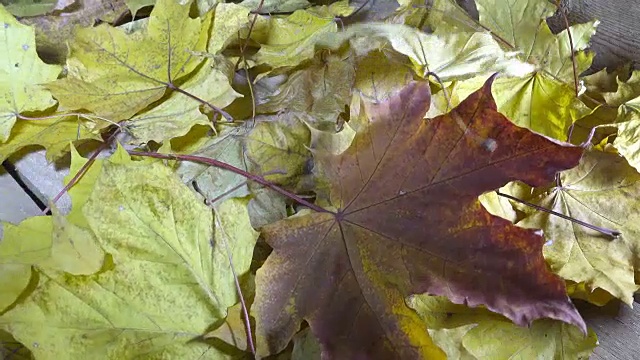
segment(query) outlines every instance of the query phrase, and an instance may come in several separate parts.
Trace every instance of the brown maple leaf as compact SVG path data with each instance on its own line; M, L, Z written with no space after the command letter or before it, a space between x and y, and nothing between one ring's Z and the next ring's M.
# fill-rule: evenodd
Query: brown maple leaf
M347 151L339 156L318 155L315 163L331 185L330 200L338 210L295 216L263 228L263 235L274 250L258 273L256 300L252 309L256 315L258 351L261 355L283 350L305 319L321 343L324 358L336 359L403 359L426 358L440 354L429 338L423 324L403 303L406 296L423 292L446 296L454 302L473 306L483 305L523 326L543 317L561 320L587 330L584 322L567 296L563 280L550 272L542 256L543 237L539 231L517 227L508 221L489 214L477 200L479 195L517 179L536 187L548 183L557 172L577 165L582 153L582 148L556 142L514 125L497 111L490 91L493 78L449 113L428 121L422 120L431 103L428 83L413 82L381 104L364 104L370 122L364 131L360 131Z

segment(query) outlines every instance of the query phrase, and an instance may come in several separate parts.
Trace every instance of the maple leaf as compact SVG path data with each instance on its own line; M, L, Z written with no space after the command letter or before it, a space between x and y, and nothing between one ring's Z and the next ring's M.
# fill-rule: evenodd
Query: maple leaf
M26 288L32 276L32 266L57 270L78 275L88 275L99 271L103 264L104 254L102 250L98 245L95 236L89 229L81 210L88 197L87 193L91 191L101 167L101 161L99 160L83 174L83 182L72 188L69 192L74 204L73 208L67 216L63 216L56 208L52 207L53 216L36 216L25 219L18 225L4 223L4 237L0 245L0 287L4 289L0 298L0 312L6 307L13 303ZM70 173L75 174L86 161L72 147L72 157ZM71 175L65 180L70 181Z
M95 135L79 122L77 116L58 116L52 115L51 118L21 121L16 123L7 142L0 144L0 161L4 160L17 151L29 145L38 145L46 148L46 158L50 161L57 159L68 153L70 142L85 141L92 139L100 141L103 139L98 135Z
M84 206L78 206L103 249L111 255L101 272L86 276L76 276L50 268L37 268L38 283L29 296L0 317L0 328L8 331L31 350L36 357L89 358L129 358L141 356L153 359L172 357L183 359L198 359L204 353L223 360L238 355L239 351L224 352L192 339L202 335L208 327L224 318L227 308L237 302L234 278L227 257L233 256L236 271L241 275L248 270L258 234L250 227L247 211L247 199L231 199L219 205L214 214L181 183L169 168L156 161L133 161L121 147L103 164L90 196L85 191L73 201L87 200Z
M590 66L593 55L584 51L597 26L596 22L575 25L569 28L574 43L571 49L567 29L555 36L551 31L545 21L545 17L550 16L555 8L552 4L544 0L516 0L505 3L504 6L497 6L489 1L481 0L477 3L481 23L500 39L502 45L520 53L520 58L535 67L535 71L521 78L502 78L497 80L493 90L499 110L519 126L523 126L547 136L562 140L566 140L569 125L591 112L576 96L575 90L573 64L575 63L577 75ZM481 77L462 84L457 88L460 97L464 97L473 91L485 80Z
M633 304L633 295L639 288L634 279L637 268L638 255L636 251L640 234L639 220L636 214L637 199L640 194L640 175L623 158L616 154L593 151L586 153L579 166L573 169L562 172L560 178L561 186L554 188L528 201L598 227L618 230L623 234L613 239L596 231L549 214L545 212L533 212L520 221L517 225L543 229L548 242L544 249L544 254L553 271L565 279L584 284L591 291L600 287L628 304Z
M498 315L481 308L471 309L465 306L453 304L445 298L437 296L416 295L407 298L407 304L418 312L433 339L447 353L448 358L465 359L529 359L534 358L555 359L560 358L587 359L597 344L597 337L590 328L586 337L574 326L550 319L535 320L530 327L520 327Z
M0 48L4 54L0 59L0 143L6 142L10 136L11 130L16 121L17 117L20 113L44 110L56 104L50 92L38 85L56 79L61 70L59 66L46 64L39 59L36 52L34 34L33 29L21 24L0 5L0 21L2 25L0 32Z
M587 359L597 344L597 338L590 328L586 337L577 327L556 320L542 319L534 321L530 327L520 327L498 315L481 308L471 309L465 306L453 304L445 298L437 296L415 295L407 299L408 306L416 310L424 322L434 340L447 354L448 358L463 359L530 359L534 358L555 359L560 358Z
M124 123L128 131L134 138L136 144L147 143L152 140L158 142L184 135L195 125L210 125L211 121L200 109L201 103L190 98L181 93L173 92L166 100L149 110L138 114ZM216 67L215 62L210 59L206 59L199 70L181 86L183 90L219 108L224 108L241 95L236 93L231 86L228 75Z
M520 52L522 58L560 82L573 83L574 76L573 65L575 63L577 74L581 73L589 67L593 58L594 54L583 51L588 47L590 38L595 32L598 22L596 21L571 26L569 30L572 36L573 49L571 49L567 29L556 35L552 33L545 19L553 14L556 8L551 2L543 0L518 0L510 1L501 6L496 6L491 1L483 0L478 0L477 4L480 22L508 47Z
M274 68L291 66L295 66L306 60L312 59L315 55L315 45L320 38L326 35L331 36L337 32L337 25L333 18L320 15L304 10L299 10L284 18L271 17L266 30L256 29L257 32L263 31L267 34L260 43L260 50L251 58L258 64L266 64Z
M411 358L440 355L422 328L419 318L404 305L404 296L424 292L446 296L453 301L474 307L480 305L504 315L519 325L526 325L539 318L548 317L574 324L585 332L585 324L566 295L564 282L548 270L542 255L543 239L537 231L516 227L506 220L490 215L477 200L478 195L518 178L531 185L542 185L553 179L556 172L577 165L583 149L553 142L510 123L508 119L498 113L491 95L492 79L448 114L426 122L421 119L431 103L428 84L413 82L381 104L365 104L368 126L363 126L346 152L340 155L316 155L316 166L331 184L330 201L339 210L302 214L262 228L263 235L274 250L257 274L256 300L252 308L257 320L256 334L259 355L283 350L304 318L321 342L324 355L337 358Z
M351 59L332 55L326 55L301 70L292 73L284 84L279 87L274 94L269 97L267 101L258 105L256 111L262 113L268 113L281 112L283 108L293 112L306 112L319 121L323 120L335 123L338 116L344 110L350 99L355 75L355 69Z
M129 118L163 96L168 85L190 74L203 60L193 56L192 51L203 51L206 44L206 35L201 34L202 19L189 19L189 4L183 5L171 0L159 0L152 11L148 24L143 31L128 34L122 29L111 27L106 23L94 28L79 29L71 45L71 56L68 60L69 76L46 85L59 101L62 108L71 109L85 109L115 121Z
M640 133L640 71L634 71L631 76L627 81L622 81L617 78L618 87L617 91L613 93L604 93L603 96L609 105L618 107L617 117L612 122L607 122L617 128L617 135L612 145L628 160L630 165L640 171L640 148L637 140Z
M383 48L388 44L397 52L407 56L419 68L415 71L423 77L429 72L436 73L442 81L448 81L454 79L460 80L483 74L499 71L506 74L521 75L529 73L533 70L532 66L515 59L513 53L505 53L494 39L488 33L482 33L437 31L431 35L414 28L400 24L363 23L354 25L336 34L327 34L318 40L318 46L337 50L348 40L357 54L365 54L371 51Z
M245 7L251 9L257 9L262 2L262 7L260 8L262 13L281 13L292 12L310 7L312 5L306 0L244 0L239 4Z

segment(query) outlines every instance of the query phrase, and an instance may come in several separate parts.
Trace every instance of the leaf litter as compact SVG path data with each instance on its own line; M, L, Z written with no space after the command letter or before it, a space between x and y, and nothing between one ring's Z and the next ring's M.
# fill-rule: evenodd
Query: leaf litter
M340 0L324 7L305 2L260 1L235 4L158 0L148 18L116 27L114 22L76 29L67 39L70 51L58 51L59 65L41 65L35 51L51 44L1 9L6 31L20 29L20 36L0 40L11 56L27 51L23 64L32 63L35 72L6 61L0 78L6 85L0 154L4 159L27 145L43 145L50 160L71 153L73 173L87 170L82 176L68 178L73 210L30 218L17 225L6 224L0 248L0 285L7 290L0 298L0 326L7 351L30 352L36 358L246 358L273 355L289 358L509 358L517 354L553 358L587 358L596 345L595 333L587 328L568 295L600 304L614 297L629 303L637 286L638 242L633 221L638 152L633 144L636 122L636 75L606 81L615 87L577 89L574 77L589 65L593 55L584 50L598 23L580 24L553 36L544 20L555 9L544 0L521 0L495 7L478 0L479 20L472 20L451 1L437 0L430 9L406 0L371 17L375 7ZM565 143L575 122L614 128L585 149ZM98 139L117 139L131 151L110 143L112 156L86 164L73 147ZM554 213L622 232L615 239L558 217ZM538 210L488 195L495 189L549 211ZM619 109L617 114L593 110L602 103ZM503 22L505 13L520 15L517 21ZM16 47L13 38L28 43L28 49ZM493 211L509 220L488 213L478 199ZM135 13L141 4L126 3ZM115 123L122 136L111 135ZM38 16L23 23L38 25Z

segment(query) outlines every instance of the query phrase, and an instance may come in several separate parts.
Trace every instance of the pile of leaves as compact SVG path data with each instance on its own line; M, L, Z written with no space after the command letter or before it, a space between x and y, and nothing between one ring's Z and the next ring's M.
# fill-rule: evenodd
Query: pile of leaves
M588 358L598 342L570 298L602 305L615 298L631 305L640 263L640 220L637 212L640 189L640 73L625 69L580 77L595 54L585 51L598 23L576 24L554 35L544 20L558 9L547 0L476 1L479 18L474 20L453 1L323 2L301 0L189 1L162 0L101 3L76 0L26 7L0 7L0 160L34 145L45 148L48 160L70 158L70 174L66 181L73 208L62 212L50 201L50 214L28 218L19 224L5 224L0 252L0 333L4 354L42 359L243 359L425 359Z

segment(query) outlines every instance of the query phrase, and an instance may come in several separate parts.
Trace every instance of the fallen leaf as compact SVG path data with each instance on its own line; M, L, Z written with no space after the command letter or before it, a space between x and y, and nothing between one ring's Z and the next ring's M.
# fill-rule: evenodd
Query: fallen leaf
M266 37L260 40L260 50L251 58L258 64L265 64L274 68L295 66L306 60L312 59L315 55L315 45L319 39L327 34L335 34L337 30L337 25L333 18L318 15L305 10L299 10L286 17L271 17L266 30ZM256 32L260 32L259 28Z
M141 9L147 6L151 6L155 4L156 0L125 0L126 5L130 12L132 17L135 18L136 13Z
M427 326L431 335L449 356L449 358L466 359L588 359L597 344L597 337L590 328L586 337L576 326L549 319L540 319L535 321L528 327L520 327L498 315L481 308L470 309L464 306L452 304L446 299L437 296L415 295L406 300L410 307L416 310Z
M114 121L127 119L162 97L167 89L167 83L171 83L190 74L203 61L190 52L204 50L206 39L200 39L201 19L189 19L189 4L182 5L172 0L159 0L151 14L148 25L144 31L126 35L124 30L105 24L96 27L78 30L75 38L70 44L72 57L68 60L69 76L46 85L59 101L62 108L69 109L85 109Z
M321 350L318 341L310 330L309 328L305 328L294 336L293 341L293 349L291 359L294 360L321 360Z
M529 77L523 78L501 78L497 79L492 89L499 111L504 114L515 124L556 139L567 140L568 130L572 123L588 115L593 111L578 99L572 86L559 82L543 72L538 72ZM463 98L472 92L485 80L484 76L459 83L454 87L458 97Z
M32 360L33 356L28 349L18 342L8 333L0 330L0 344L2 344L2 349L3 353L11 354L10 357L11 360Z
M10 134L19 114L26 112L40 111L52 107L56 103L50 92L39 85L56 79L62 68L56 65L48 65L41 61L36 52L34 30L27 26L20 24L4 7L0 6L0 21L2 25L0 32L0 48L4 54L0 59L0 143L6 142L9 138Z
M262 356L283 350L304 319L322 344L323 356L341 358L369 357L385 359L441 356L441 352L434 346L416 314L405 306L404 298L411 294L429 292L473 307L483 305L521 325L527 325L536 319L546 317L565 321L587 332L584 322L568 298L563 281L548 270L542 255L543 239L539 232L514 226L506 220L491 215L478 203L477 196L517 179L536 187L552 180L556 172L577 165L583 149L557 143L513 125L497 111L491 95L492 77L482 89L471 95L449 114L424 122L423 117L431 103L428 84L413 82L388 100L379 104L368 103L360 122L366 122L348 150L340 155L315 155L316 172L332 185L328 200L336 210L300 214L261 229L265 239L274 250L257 274L256 300L252 308L257 324L256 333L258 352Z
M640 133L640 71L634 71L631 76L627 81L620 81L618 78L618 90L614 93L604 93L603 96L608 104L614 106L618 107L617 116L615 120L604 124L614 126L617 130L617 135L612 145L630 162L628 163L640 172L640 148L637 140Z
M0 252L0 284L3 290L0 293L0 313L2 313L17 300L20 295L24 292L28 285L32 275L31 265L23 264L5 263Z
M40 56L49 63L65 64L68 54L68 50L67 42L73 39L75 31L79 28L92 27L97 20L108 23L111 23L125 14L128 10L124 0L78 0L75 5L65 10L63 14L57 14L57 13L25 18L20 19L20 22L33 27L35 31L37 49Z
M477 358L470 353L463 345L462 340L464 337L475 325L466 325L455 328L449 329L439 329L435 330L429 329L429 333L435 344L441 348L446 354L446 359L471 360L476 360Z
M250 227L247 211L247 199L231 199L220 205L214 212L197 199L168 168L157 161L132 161L121 147L110 159L104 162L92 194L82 210L101 245L110 255L111 261L97 274L79 277L48 269L38 269L39 284L30 296L0 317L0 326L29 348L36 357L89 358L98 359L144 357L154 359L170 357L184 359L199 359L204 353L216 359L227 359L239 355L239 351L222 352L204 342L192 341L205 333L208 328L225 317L227 308L238 301L229 260L231 254L236 272L241 276L248 270L257 235Z
M38 145L44 147L46 151L46 157L48 161L52 161L61 157L69 151L70 142L79 143L92 139L102 141L101 137L90 132L76 116L61 116L49 115L50 119L41 119L20 121L15 124L6 143L0 143L0 161L4 160L14 153L21 149L30 145Z
M103 265L105 255L99 246L94 234L90 231L82 212L82 207L85 203L101 168L101 160L97 160L92 167L88 169L82 177L83 181L70 189L69 193L75 205L67 216L62 215L55 207L51 208L53 216L36 216L28 218L17 225L4 223L4 237L0 244L0 287L4 289L0 298L0 312L15 301L28 285L32 275L32 267L52 269L78 275L90 275L100 270ZM67 183L86 161L72 148L70 175L66 179Z
M417 68L416 72L421 76L425 76L429 72L437 74L442 81L460 80L470 78L480 74L488 74L498 71L502 73L520 76L529 73L533 70L532 66L515 59L515 54L504 52L496 41L487 33L437 31L431 35L414 28L400 24L363 23L353 25L336 34L326 34L318 40L318 46L338 50L345 42L349 41L358 54L363 55L374 50L378 50L388 44L396 51L410 58Z
M257 11L259 5L261 4L260 13L266 14L275 13L284 13L293 12L297 10L306 9L312 5L306 0L245 0L238 4L253 11Z
M246 177L215 167L193 162L182 162L176 171L184 183L193 186L194 180L199 191L207 200L219 202L225 199L235 197L244 197L249 195L249 191ZM243 127L226 129L203 145L201 149L193 153L193 155L202 156L213 158L239 168L248 170L243 148L243 138L248 130Z
M230 43L238 38L238 32L242 29L249 26L250 20L249 14L250 10L246 7L232 3L221 3L216 6L214 16L213 27L207 49L210 54L216 54L223 50Z
M552 15L557 7L551 2L543 0L513 0L498 6L488 0L477 0L477 5L480 23L500 40L505 45L512 50L520 52L522 59L536 66L537 70L543 71L560 82L573 84L574 78L573 67L574 61L578 75L589 67L593 58L593 53L588 54L582 51L588 47L590 38L595 32L598 22L596 21L570 26L573 48L572 50L566 29L558 35L553 34L546 22L546 18Z
M293 112L307 112L312 117L320 121L326 121L335 123L340 113L344 111L350 100L355 74L355 67L350 59L329 54L318 59L314 59L310 65L301 70L293 72L283 84L264 103L258 104L256 111L260 113L273 113L280 112L284 109Z
M249 351L247 340L247 334L244 316L241 302L230 307L227 312L227 316L224 321L219 327L204 335L204 339L214 338L219 339L230 345L243 351ZM252 321L252 327L255 325Z
M372 51L359 59L356 65L356 75L354 87L361 95L370 100L381 101L385 99L395 92L399 90L411 80L413 75L410 69L411 64L405 57L392 51Z
M487 321L469 330L462 339L464 348L471 354L479 359L519 359L523 360L530 359L589 359L597 345L597 339L593 329L589 331L587 337L578 329L574 326L547 319L534 321L530 328L517 327L507 321Z
M195 125L211 125L211 120L199 109L204 106L211 111L209 107L181 93L173 92L165 101L147 111L140 113L124 123L129 134L133 136L132 143L137 144L145 144L151 141L161 142L185 135ZM231 86L228 75L218 69L214 61L206 59L199 69L185 83L181 85L181 89L218 108L224 108L240 96Z
M546 0L513 0L499 7L487 0L478 0L477 5L481 24L495 35L504 47L519 54L519 59L533 66L536 70L523 77L498 79L493 89L499 111L503 113L515 123L555 139L566 140L571 124L590 113L590 109L577 98L574 80L574 62L577 76L590 66L594 54L584 52L598 23L594 22L570 26L573 44L571 48L567 30L555 35L551 31L546 23L545 18L553 14L555 6ZM461 99L476 89L486 77L481 77L459 85L458 89Z
M22 0L20 1L7 1L2 3L3 7L9 12L15 16L22 17L35 16L48 13L53 10L56 6L56 1L52 0L41 1L33 0Z
M309 173L308 165L311 160L311 153L308 148L311 137L310 131L304 120L310 115L304 113L287 112L277 115L256 117L256 124L249 134L243 139L245 154L250 163L250 167L253 173L263 174L268 181L287 186L295 186L299 181L301 176Z
M545 258L554 272L565 279L584 284L591 291L601 288L630 305L633 303L633 296L640 286L635 284L634 276L637 271L640 230L640 218L636 215L637 199L640 194L640 175L619 155L594 151L586 153L579 166L560 174L561 187L554 187L544 194L527 200L535 204L599 227L620 231L623 234L613 239L596 231L541 211L532 212L517 224L521 226L543 229L548 244L544 247Z

